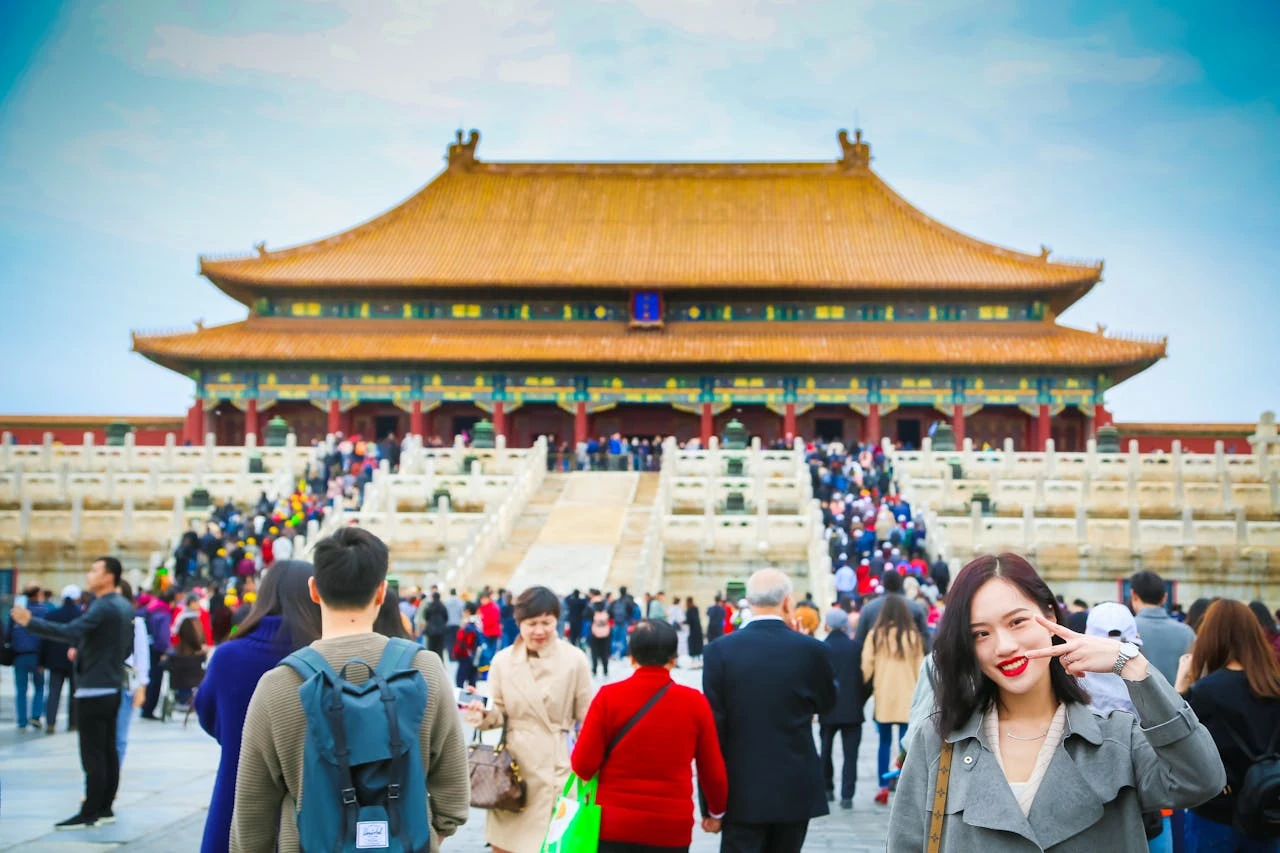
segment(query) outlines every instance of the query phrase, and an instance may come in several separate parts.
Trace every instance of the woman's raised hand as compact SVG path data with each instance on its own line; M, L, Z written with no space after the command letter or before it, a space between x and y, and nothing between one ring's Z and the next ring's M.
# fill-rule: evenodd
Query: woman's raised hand
M1025 656L1032 659L1058 657L1067 674L1080 678L1085 672L1112 673L1120 654L1120 640L1080 634L1037 613L1036 621L1055 635L1063 639L1064 643L1028 651ZM1139 656L1127 662L1121 674L1128 680L1140 680L1146 676L1148 668L1144 657Z

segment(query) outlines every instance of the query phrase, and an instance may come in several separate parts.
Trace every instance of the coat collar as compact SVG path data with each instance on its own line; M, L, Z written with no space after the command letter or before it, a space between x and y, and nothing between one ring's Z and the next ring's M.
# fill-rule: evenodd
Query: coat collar
M1047 849L1083 831L1102 818L1105 800L1085 778L1066 747L1070 738L1075 735L1095 745L1102 744L1102 732L1095 716L1087 706L1068 702L1063 741L1055 751L1029 815L1024 816L986 738L983 728L983 711L975 712L964 726L952 733L946 740L956 744L956 759L952 773L965 773L965 798L950 804L949 812L962 811L961 819L968 825L1018 834L1042 849Z
M1074 734L1096 746L1102 744L1103 736L1097 717L1088 706L1074 702L1067 702L1067 718L1063 738L1064 743ZM945 740L957 744L967 739L977 739L985 749L990 749L983 728L983 719L987 709L980 709L972 714L965 724L951 733Z
M509 675L509 682L513 693L519 693L535 718L550 730L559 729L558 725L553 723L549 715L544 695L535 682L530 666L527 647L522 639L517 639L511 648L511 665L505 670L504 675ZM558 653L560 640L558 638L539 652L539 658L545 660L554 660Z

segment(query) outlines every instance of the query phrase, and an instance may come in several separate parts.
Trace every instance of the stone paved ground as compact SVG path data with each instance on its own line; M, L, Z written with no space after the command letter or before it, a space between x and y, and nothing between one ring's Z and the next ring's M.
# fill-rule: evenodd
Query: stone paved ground
M77 833L54 833L51 825L76 811L83 786L75 734L65 733L65 710L59 732L53 736L15 730L13 670L0 668L0 851L43 853L96 853L101 850L128 853L179 853L198 849L219 752L215 743L201 731L194 719L184 728L180 722L158 723L134 720L116 810L118 824ZM813 821L804 850L855 853L885 850L888 810L872 802L876 738L873 724L866 724L859 757L859 791L852 810L833 809L833 815ZM484 811L473 810L471 820L443 849L483 853ZM695 853L718 852L718 838L697 830L691 850ZM700 673L683 669L676 674L679 681L696 687L700 682ZM611 681L626 675L615 666ZM837 774L841 756L837 750Z

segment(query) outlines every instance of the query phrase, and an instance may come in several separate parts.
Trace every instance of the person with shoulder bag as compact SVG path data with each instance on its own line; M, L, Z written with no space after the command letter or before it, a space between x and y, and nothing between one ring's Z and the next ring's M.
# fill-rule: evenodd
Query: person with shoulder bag
M1142 814L1155 809L1195 807L1214 797L1227 780L1212 737L1193 711L1133 645L1113 638L1080 635L1065 627L1065 616L1046 583L1023 557L1007 554L978 556L956 575L933 648L937 710L911 739L889 820L888 849L895 851L944 850L1001 853L1032 850L1143 853L1149 849ZM1105 716L1094 713L1079 679L1085 672L1112 672L1120 676L1137 712L1114 711Z
M515 642L495 655L489 673L489 705L478 699L468 704L463 719L478 730L503 729L503 749L518 768L519 778L526 786L525 807L518 812L490 806L486 816L485 839L495 853L538 853L545 837L554 804L570 772L568 736L585 718L592 691L588 662L582 651L557 636L561 601L548 587L536 586L525 590L515 601L514 614L520 633ZM475 751L472 759L485 752ZM478 792L473 788L473 803Z
M678 633L670 623L646 620L637 623L631 635L630 653L635 670L631 678L601 688L590 707L572 757L573 769L579 779L595 782L597 803L602 811L598 853L672 853L689 850L693 823L688 804L694 792L690 768L695 761L703 808L702 828L709 832L719 832L728 797L727 776L710 704L700 691L673 683L669 672L678 662Z
M1223 598L1209 606L1201 623L1191 653L1179 660L1179 687L1196 678L1184 692L1188 702L1212 735L1226 769L1227 785L1215 798L1189 811L1185 823L1186 853L1209 853L1213 851L1238 851L1242 853L1275 853L1280 850L1280 670L1263 631L1247 605Z

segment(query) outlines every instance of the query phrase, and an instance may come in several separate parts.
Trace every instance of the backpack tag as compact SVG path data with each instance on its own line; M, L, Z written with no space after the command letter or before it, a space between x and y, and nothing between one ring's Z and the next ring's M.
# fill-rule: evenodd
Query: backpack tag
M355 845L357 849L384 849L390 847L388 821L359 821L356 825L356 841Z

